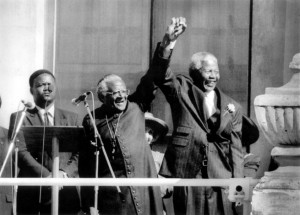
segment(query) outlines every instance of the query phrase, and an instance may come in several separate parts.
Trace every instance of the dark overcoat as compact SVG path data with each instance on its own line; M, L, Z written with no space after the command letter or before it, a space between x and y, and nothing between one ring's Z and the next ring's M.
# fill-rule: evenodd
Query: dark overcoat
M153 61L155 69L156 83L162 91L170 105L172 113L174 131L173 131L171 143L168 147L165 156L160 172L160 174L166 177L185 178L222 178L226 179L243 177L243 152L241 140L242 114L241 106L234 100L223 93L220 89L216 88L217 103L216 112L212 117L208 119L204 101L205 94L196 86L190 78L182 75L175 75L171 70L169 66L170 58L163 58L158 45ZM205 214L221 214L233 214L232 205L228 200L222 189L209 190L205 188L182 188L174 187L174 205L176 214ZM236 109L232 112L227 111L228 104ZM214 196L210 200L210 196Z
M145 139L145 121L144 112L149 106L154 97L156 87L152 83L149 77L145 76L142 80L134 94L129 96L129 100L126 109L120 114L114 114L107 106L103 105L95 110L96 125L102 140L114 173L117 178L158 178L150 148ZM100 187L98 195L98 207L100 214L136 214L155 215L163 213L162 200L159 187L142 187L132 186L128 187L121 186L121 195L124 199L123 202L115 187ZM83 123L88 139L80 151L79 162L79 169L80 177L85 177L94 178L96 169L95 154L95 148L90 141L95 142L94 133L90 118L86 116ZM92 187L82 187L82 197L85 208L94 207L94 193ZM99 168L99 178L112 178L107 163L101 150L100 149ZM112 133L115 134L116 141L112 140Z

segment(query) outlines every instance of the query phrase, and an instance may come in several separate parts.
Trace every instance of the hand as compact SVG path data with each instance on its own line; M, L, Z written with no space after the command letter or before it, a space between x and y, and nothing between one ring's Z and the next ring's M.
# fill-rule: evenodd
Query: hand
M173 192L173 186L169 185L164 185L160 186L161 193L161 197L164 198L170 198L172 196ZM160 175L158 175L158 178L166 178Z
M170 43L171 42L176 41L179 36L184 32L187 26L186 24L186 20L184 17L180 17L176 18L173 17L171 21L171 23L167 28L167 30L163 39L163 43L162 41L164 47L168 46Z
M67 173L63 172L65 171L59 170L59 178L68 178L68 177Z
M68 178L67 174L63 171L61 170L59 170L59 173L57 178ZM53 176L53 174L51 173L45 178L52 178Z
M99 215L98 210L97 211L94 207L90 207L90 215Z
M59 173L57 178L68 178L67 174L63 171L61 170L59 170ZM52 178L53 176L53 174L51 173L45 178ZM63 186L59 186L59 190L63 189Z
M164 185L160 187L161 191L161 197L164 198L170 198L172 196L173 192L173 186L168 185Z

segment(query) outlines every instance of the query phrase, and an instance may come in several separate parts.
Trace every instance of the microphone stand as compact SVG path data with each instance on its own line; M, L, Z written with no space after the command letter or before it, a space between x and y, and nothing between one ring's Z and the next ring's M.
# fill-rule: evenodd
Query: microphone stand
M17 215L17 199L18 185L15 185L13 191L13 215ZM18 166L18 148L15 148L15 166L14 177L17 178Z
M22 125L22 123L26 114L26 110L29 108L25 106L22 112L21 111L21 116L19 121L18 122L17 126L15 130L15 132L13 132L13 137L11 138L9 148L2 166L0 172L0 177L1 177L7 162L10 155L13 149L15 144L14 145L16 137ZM16 119L17 121L17 118Z
M101 148L104 155L105 159L107 163L111 174L113 178L116 178L114 173L110 162L105 149L100 135L96 126L95 120L94 119L92 115L88 104L85 97L84 104L85 108L86 106L87 111L92 123L94 130L95 135L96 139L98 137L100 142L99 145L100 145L99 148L97 144L95 145L96 147L96 168L95 173L96 171L95 178L98 178L99 154L99 150L97 149ZM95 209L97 212L98 204L98 186L95 186L95 199L94 206L95 204ZM126 201L125 200L119 186L117 185L116 187L122 202Z
M13 135L10 141L10 144L4 161L0 171L0 177L2 177L3 172L6 165L8 161L10 155L15 145L15 140L20 129L22 125L22 123L26 114L26 110L29 108L25 106L21 114L20 120L18 122L17 126L15 130L12 134ZM18 187L19 186L15 185L13 191L13 214L16 215L17 193ZM17 177L17 173L18 157L18 148L15 148L15 178ZM17 116L15 120L19 120L17 118Z

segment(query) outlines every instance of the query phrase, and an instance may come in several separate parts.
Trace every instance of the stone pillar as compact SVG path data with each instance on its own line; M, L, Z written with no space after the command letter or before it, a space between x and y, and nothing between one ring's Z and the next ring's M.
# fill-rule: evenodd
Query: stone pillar
M266 172L254 189L252 200L252 215L283 215L287 214L292 215L300 214L300 52L294 56L289 68L295 73L289 82L283 86L278 88L266 88L264 95L257 96L254 101L255 112L258 123L264 135L270 144L274 146L271 152L272 158L278 163L279 167L275 170L270 172Z

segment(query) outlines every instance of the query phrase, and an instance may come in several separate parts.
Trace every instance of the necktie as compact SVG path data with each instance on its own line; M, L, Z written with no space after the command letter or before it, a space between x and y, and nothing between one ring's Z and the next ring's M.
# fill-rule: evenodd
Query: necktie
M50 123L49 116L48 117L49 113L45 112L44 115L44 122L45 126L51 126L51 121Z

